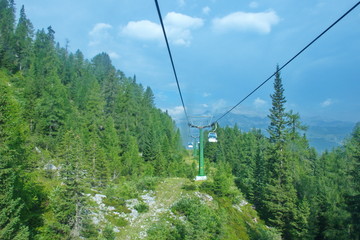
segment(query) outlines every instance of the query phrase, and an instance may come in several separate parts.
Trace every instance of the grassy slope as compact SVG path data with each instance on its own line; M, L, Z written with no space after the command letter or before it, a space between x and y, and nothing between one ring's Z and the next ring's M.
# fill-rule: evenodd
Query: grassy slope
M150 226L153 222L157 221L160 215L164 213L168 213L171 206L183 195L185 190L182 189L183 184L189 180L181 178L167 178L160 182L157 187L155 193L151 194L154 198L154 202L150 200L148 204L149 208L148 212L142 213L136 218L126 226L120 229L120 231L117 235L117 239L143 239L142 236L145 236L146 231Z
M199 182L191 183L190 180L182 178L166 178L159 183L154 191L148 192L144 195L140 195L139 199L144 197L143 201L148 204L149 209L146 213L141 213L131 220L127 226L119 228L120 232L116 234L117 238L122 240L145 239L147 230L163 216L168 216L172 215L170 208L175 203L184 197L198 197L205 200L206 204L212 207L216 212L221 213L223 224L223 233L221 239L231 240L232 239L279 239L276 233L266 227L263 222L259 219L255 210L245 200L234 206L229 199L216 197L212 198L210 195L194 190L187 190L183 189L183 185L199 185Z

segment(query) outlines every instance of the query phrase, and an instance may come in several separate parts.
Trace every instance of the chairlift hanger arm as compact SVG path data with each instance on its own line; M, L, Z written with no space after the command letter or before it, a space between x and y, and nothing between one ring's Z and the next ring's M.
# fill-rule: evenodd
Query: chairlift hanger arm
M190 123L189 122L189 127L201 129L205 128L209 128L213 126L211 125L198 126Z

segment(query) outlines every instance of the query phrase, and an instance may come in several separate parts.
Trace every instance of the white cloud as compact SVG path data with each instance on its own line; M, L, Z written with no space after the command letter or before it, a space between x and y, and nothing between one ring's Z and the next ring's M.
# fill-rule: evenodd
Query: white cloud
M249 5L250 8L258 8L259 4L258 2L254 1L252 1Z
M330 98L327 99L320 104L322 107L327 107L333 104L335 102Z
M111 29L113 27L109 24L103 23L97 23L89 33L89 35L93 36L96 35L100 34L103 31L107 29Z
M115 52L110 52L107 54L111 57L110 58L114 59L118 59L121 57Z
M256 98L253 103L253 104L255 107L256 108L260 108L266 106L267 102L264 100L260 98Z
M168 109L166 109L168 113L172 118L177 119L184 117L182 115L184 114L184 110L182 106L176 106L176 107Z
M279 16L277 15L275 11L271 10L270 11L254 13L248 12L238 12L232 13L222 18L215 18L213 21L213 26L214 30L218 32L239 31L253 31L264 34L270 33L272 26L277 24L280 20Z
M143 40L158 40L163 37L162 36L162 31L160 25L157 24L147 20L143 20L139 21L131 21L122 29L122 33L131 37Z
M113 28L112 27L110 24L102 23L97 23L89 33L90 39L89 46L92 46L100 44L103 41L110 38L112 36L109 34L109 30Z
M182 14L173 12L169 12L164 19L165 25L168 25L172 27L183 28L195 29L201 27L203 24L203 20L200 18L192 17Z
M203 8L202 11L203 13L207 15L208 14L209 14L211 10L210 7L207 6Z
M165 29L167 33L169 40L174 44L179 45L183 45L187 46L191 43L192 37L191 31L195 29L199 28L203 26L203 20L200 18L191 17L180 13L170 12L165 16L164 21ZM139 21L133 21L129 22L126 26L122 28L122 34L138 39L143 40L150 40L163 41L164 38L160 24L155 23L148 20L143 20Z

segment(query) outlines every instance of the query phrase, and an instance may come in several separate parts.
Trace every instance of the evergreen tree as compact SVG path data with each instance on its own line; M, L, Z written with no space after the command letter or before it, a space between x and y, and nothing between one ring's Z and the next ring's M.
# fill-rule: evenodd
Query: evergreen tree
M358 240L360 239L360 123L357 123L353 131L352 135L350 139L346 145L348 154L351 160L351 167L349 170L351 191L348 195L347 200L348 209L351 214L351 235L353 239Z
M116 131L112 117L108 117L105 123L104 130L100 132L102 140L103 148L105 150L106 166L107 164L106 169L109 169L109 175L111 179L112 180L116 180L120 175L122 167L121 164L121 159L120 155L121 151L119 147L120 143L119 138Z
M17 239L28 239L29 235L28 227L24 225L24 223L21 212L24 205L22 200L19 196L19 194L22 190L19 181L20 170L23 163L21 161L23 158L22 154L24 153L22 146L24 145L23 132L23 126L20 119L19 105L13 97L12 91L6 75L0 71L0 183L1 187L0 192L0 239L8 240Z
M138 146L136 140L136 138L127 134L128 143L126 148L124 149L124 153L122 156L122 165L117 167L121 172L123 176L132 176L136 177L141 175L142 174L143 174L142 168L143 168L142 160L138 150Z
M286 150L286 141L288 137L287 121L287 117L284 104L286 103L282 81L280 75L279 68L277 65L277 70L275 75L274 90L274 94L271 95L272 101L272 106L269 117L270 123L268 130L270 137L270 142L268 164L268 176L264 199L265 210L264 215L269 224L282 230L284 239L293 239L292 228L291 224L293 223L294 219L297 198L295 189L293 185L293 181L290 170L289 156Z
M15 31L16 47L15 45L16 52L18 69L21 70L29 69L30 65L31 58L32 52L32 44L34 33L33 25L27 17L26 15L24 6L22 6L20 13L20 17Z
M102 53L95 56L92 60L94 73L101 87L103 95L105 99L106 103L105 108L105 112L108 114L112 114L115 110L115 104L116 98L118 91L119 86L118 84L122 74L121 72L117 72L115 68L112 65L109 55L105 53Z
M212 189L216 195L221 197L225 196L229 196L231 192L231 188L234 184L234 179L232 174L231 173L231 168L229 164L225 162L219 162L217 165L217 170L214 176L214 180Z
M45 230L42 234L43 238L54 239L78 239L81 237L83 232L88 230L84 228L87 217L86 212L86 199L84 195L85 180L84 175L84 156L82 142L79 134L72 131L67 131L64 136L58 153L61 160L61 167L60 176L62 183L60 186L56 186L50 195L50 201L49 205L54 215L55 221L47 223Z
M267 178L266 159L266 151L268 142L266 138L262 135L262 134L259 129L258 131L254 131L254 136L255 134L257 144L255 156L254 182L254 196L253 201L255 205L259 212L263 212L264 211L264 207L263 202L262 200L265 193L266 182Z
M11 71L15 70L16 63L15 50L14 38L15 18L15 5L14 0L1 0L0 3L0 68L5 68Z
M311 230L315 239L350 239L349 232L349 223L350 215L346 208L346 201L345 197L349 189L349 183L346 170L349 163L342 157L345 155L343 149L337 149L332 152L324 152L317 162L317 169L315 177L316 185L316 192L311 204L314 212L311 213L311 220L315 220L316 229Z
M277 66L275 77L274 86L274 94L270 95L272 102L272 107L268 116L270 120L270 124L268 128L268 132L270 136L270 142L279 145L280 150L284 150L283 149L287 136L287 131L286 127L288 122L284 104L287 102L284 95L284 89L282 84L282 80L280 74L279 67Z

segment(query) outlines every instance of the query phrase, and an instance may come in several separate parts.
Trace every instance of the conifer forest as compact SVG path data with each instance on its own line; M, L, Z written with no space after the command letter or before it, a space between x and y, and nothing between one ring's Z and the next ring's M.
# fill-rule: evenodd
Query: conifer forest
M108 54L103 52L88 60L81 51L69 52L68 48L56 42L55 30L51 28L35 30L23 7L15 8L14 0L0 0L0 239L7 240L40 239L157 239L162 240L199 239L255 239L313 239L360 240L360 122L356 125L342 146L320 153L310 146L306 134L307 127L303 124L299 113L285 108L286 98L280 71L274 76L272 106L267 114L270 122L266 133L256 129L246 132L236 126L217 126L218 143L205 142L204 150L206 181L194 181L198 168L198 158L183 146L181 133L170 115L155 107L153 90L139 83L135 76L128 76L113 66Z

